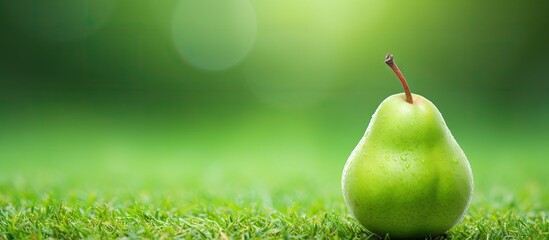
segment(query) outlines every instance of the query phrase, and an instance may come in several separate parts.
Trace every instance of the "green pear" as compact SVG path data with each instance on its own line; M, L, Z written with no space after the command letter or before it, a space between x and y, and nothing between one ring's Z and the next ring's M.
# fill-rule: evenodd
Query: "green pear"
M393 57L389 53L385 62L392 68L402 83L405 93L390 96L382 102L373 115L364 135L349 157L343 170L342 187L345 202L353 216L368 230L378 235L396 238L412 238L443 234L461 220L471 200L473 188L472 170L464 153L450 132L441 114L434 104L422 96L410 93L406 80L394 62Z

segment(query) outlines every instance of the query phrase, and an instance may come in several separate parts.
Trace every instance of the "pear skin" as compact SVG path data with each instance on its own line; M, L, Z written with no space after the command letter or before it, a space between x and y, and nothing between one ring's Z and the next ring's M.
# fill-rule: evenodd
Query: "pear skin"
M348 159L343 172L342 185L345 200L354 217L367 229L381 236L388 234L393 237L421 237L431 234L444 234L461 219L470 202L473 189L472 173L468 160L448 129L438 109L428 100L418 95L413 95L415 102L411 104L406 102L403 94L396 94L384 100L374 114L365 134Z
M472 170L464 153L450 132L441 114L434 104L420 95L412 94L413 103L408 102L406 94L396 94L385 99L375 111L364 135L346 162L342 178L342 188L345 201L350 212L366 229L380 236L388 235L394 238L411 238L442 234L446 232L462 219L472 198L473 186Z

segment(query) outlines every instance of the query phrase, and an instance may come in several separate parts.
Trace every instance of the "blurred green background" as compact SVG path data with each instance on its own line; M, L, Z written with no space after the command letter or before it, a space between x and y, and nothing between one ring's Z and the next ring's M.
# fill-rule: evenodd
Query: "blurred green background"
M476 188L475 200L494 192L528 193L529 199L521 199L549 210L548 161L549 137L549 34L546 1L502 1L496 3L472 1L274 0L181 1L127 0L0 0L0 181L23 188L68 185L75 189L134 188L174 188L192 191L235 191L252 188L307 190L311 186L318 192L338 197L341 172L346 159L362 135L377 105L389 95L403 91L399 82L383 61L386 53L391 51L408 79L412 92L425 96L439 108L453 134L468 156L474 172Z

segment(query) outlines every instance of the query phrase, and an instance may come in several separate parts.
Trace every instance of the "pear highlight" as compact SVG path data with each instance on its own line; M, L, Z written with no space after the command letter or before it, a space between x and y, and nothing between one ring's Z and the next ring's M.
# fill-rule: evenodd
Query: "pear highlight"
M343 170L342 183L343 195L347 206L353 216L368 230L380 236L388 235L393 238L412 238L443 234L461 220L470 203L473 190L473 179L471 167L464 153L452 135L439 111L434 104L422 96L411 93L404 77L394 62L393 56L389 54L385 61L396 74L403 86L405 93L390 96L382 102L373 115L364 135L349 157Z

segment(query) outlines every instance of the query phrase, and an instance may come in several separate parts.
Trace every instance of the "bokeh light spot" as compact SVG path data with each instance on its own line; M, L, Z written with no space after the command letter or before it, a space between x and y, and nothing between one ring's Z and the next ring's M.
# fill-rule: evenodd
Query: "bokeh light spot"
M254 43L257 30L257 23L255 10L248 0L226 0L222 1L208 0L182 0L176 8L172 26L174 43L177 49L185 61L196 67L207 70L222 70L233 66L241 61L248 53L251 49Z

